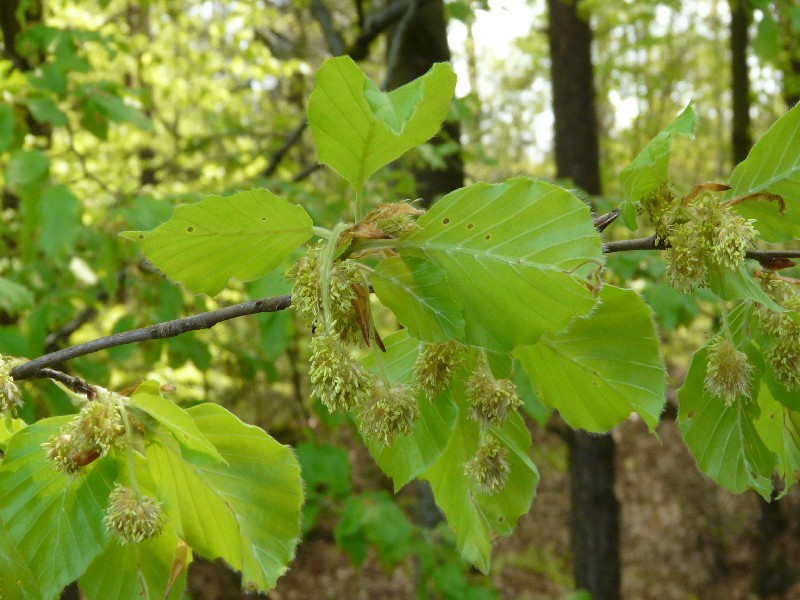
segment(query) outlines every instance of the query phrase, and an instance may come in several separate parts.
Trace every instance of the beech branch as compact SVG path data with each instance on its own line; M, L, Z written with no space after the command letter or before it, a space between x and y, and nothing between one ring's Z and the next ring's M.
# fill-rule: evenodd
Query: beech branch
M94 388L79 379L49 368L65 361L99 351L123 345L151 340L175 337L186 332L211 328L221 322L247 315L284 310L291 305L291 296L287 295L262 298L157 324L104 337L49 353L13 368L10 374L16 380L47 378L56 380L81 393L94 393ZM639 250L662 250L670 247L662 240L657 240L655 236L644 238L603 243L603 253L609 253ZM779 259L800 258L800 250L748 250L745 258L756 260L768 268L771 262ZM611 213L597 219L597 225L603 225L610 218ZM389 240L378 240L384 244Z

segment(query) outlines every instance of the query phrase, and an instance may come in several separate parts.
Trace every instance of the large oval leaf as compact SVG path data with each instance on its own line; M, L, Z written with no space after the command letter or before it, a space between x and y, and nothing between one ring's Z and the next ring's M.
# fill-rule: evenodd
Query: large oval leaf
M41 444L59 431L72 417L67 416L44 419L25 428L11 438L6 455L0 467L0 489L2 496L0 515L11 538L20 554L30 567L44 598L54 597L62 588L81 575L94 558L105 546L109 539L103 524L104 511L117 471L115 459L109 456L87 467L88 473L79 477L71 477L57 471L47 458Z
M242 572L243 585L246 589L266 592L273 587L293 556L300 530L300 513L303 498L299 465L291 449L278 443L261 429L247 425L218 405L203 404L187 410L202 434L210 440L227 463L190 463L183 459L178 445L165 437L148 447L147 454L151 472L171 523L179 536L196 552L208 558L222 558L235 569Z
M468 343L500 351L509 351L515 347L535 343L544 331L562 331L574 317L588 313L596 299L587 282L571 272L587 262L599 267L603 260L600 238L592 223L588 206L564 189L540 181L517 177L497 186L480 183L454 191L443 198L427 213L418 219L416 228L399 241L400 255L431 259L445 271L454 295L461 305Z
M636 292L607 285L601 290L599 307L589 317L577 320L565 334L546 333L537 344L517 349L515 353L530 377L539 400L548 406L559 410L562 417L571 427L596 432L605 432L629 417L632 412L638 413L652 431L657 424L665 402L666 373L659 355L659 341L656 334L650 309Z
M310 238L312 234L312 221L304 209L263 189L246 191L229 196L210 196L195 204L178 206L170 220L151 231L130 231L122 233L123 237L135 240L149 261L171 279L183 284L192 291L213 295L221 291L231 276L243 281L260 278L279 266L287 255Z
M777 203L764 201L744 202L736 205L735 209L746 217L754 219L762 238L771 242L783 241L800 236L800 105L796 105L772 125L753 147L745 160L735 167L729 181L731 189L725 196L731 198L761 192L769 192L782 197L786 207L786 214L781 214Z
M382 92L370 81L351 58L344 56L327 59L317 72L315 88L309 99L308 118L317 148L320 162L329 165L359 191L370 174L399 157L408 150L423 143L436 134L445 119L455 87L455 75L448 63L437 63L423 76L389 93Z

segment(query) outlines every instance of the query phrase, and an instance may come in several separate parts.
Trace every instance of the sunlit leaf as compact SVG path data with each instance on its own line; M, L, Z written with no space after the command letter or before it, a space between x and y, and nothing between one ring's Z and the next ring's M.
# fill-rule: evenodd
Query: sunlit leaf
M528 373L540 401L560 412L561 416L571 427L596 432L606 432L636 411L652 432L657 424L665 402L666 373L659 354L659 341L655 331L651 310L636 292L607 285L601 290L599 307L588 317L576 320L567 332L560 334L546 333L537 344L517 349L515 353Z
M329 165L359 191L370 174L399 157L408 150L428 140L438 131L444 121L455 86L455 75L448 63L437 63L423 76L389 93L382 92L370 81L351 58L344 56L326 60L317 72L315 88L309 99L308 118L317 148L320 162Z
M537 180L518 178L496 185L480 183L454 191L437 202L432 209L418 219L417 228L400 240L399 247L401 255L434 261L445 272L453 295L460 304L465 321L465 340L469 343L500 351L508 351L518 346L536 343L543 332L563 330L574 317L588 313L596 299L587 282L571 271L585 265L595 269L603 260L599 236L592 223L588 206L563 189Z
M300 515L303 496L298 463L291 449L278 443L261 429L244 424L233 415L218 405L203 404L187 410L199 429L214 445L228 464L184 462L177 444L171 444L163 438L147 447L148 462L166 512L179 537L198 553L209 559L222 558L235 569L242 572L243 587L248 590L269 591L294 555L300 528Z
M123 237L135 240L147 258L170 278L183 284L192 291L213 295L221 291L231 276L244 281L262 277L277 267L288 254L310 238L312 233L312 221L303 208L274 195L266 190L250 190L227 196L210 196L195 204L178 206L170 220L151 231L131 231L122 233Z
M0 517L19 553L30 567L43 597L51 598L82 573L108 542L108 535L102 522L108 496L116 476L116 463L111 455L86 467L88 473L79 477L71 477L57 471L47 459L41 444L57 432L72 417L55 417L41 420L23 429L9 441L7 452L0 468L0 487L3 491L3 501L0 505Z
M447 278L444 272L436 263L411 257L391 257L380 262L371 278L374 289L382 303L391 309L400 321L415 338L428 342L444 341L464 337L464 322L459 305L453 297Z

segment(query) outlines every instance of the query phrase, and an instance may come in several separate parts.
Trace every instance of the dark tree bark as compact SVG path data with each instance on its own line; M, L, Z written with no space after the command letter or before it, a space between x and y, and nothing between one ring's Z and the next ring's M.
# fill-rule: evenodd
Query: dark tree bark
M578 15L575 0L549 0L549 35L555 126L555 155L558 177L571 179L575 185L594 195L601 193L599 154L591 46L592 36L589 24ZM568 444L571 499L571 540L576 586L590 592L594 600L615 600L620 596L619 521L619 504L614 491L615 469L615 444L610 435L598 436L575 430L568 437Z
M437 62L448 62L451 56L448 44L443 0L422 2L413 10L413 3L409 3L413 11L403 18L390 34L390 42L388 46L386 88L391 90L401 86L423 75ZM445 158L446 165L445 169L418 168L413 171L417 186L417 193L422 199L422 207L428 207L440 196L464 185L463 161L459 152ZM439 145L448 140L459 141L460 129L456 123L446 123L440 133L430 142L434 145Z
M750 15L746 0L732 0L731 11L732 9L730 37L732 76L732 106L733 110L732 127L732 152L734 164L737 164L745 159L752 145L750 111L750 87L747 64L748 30Z

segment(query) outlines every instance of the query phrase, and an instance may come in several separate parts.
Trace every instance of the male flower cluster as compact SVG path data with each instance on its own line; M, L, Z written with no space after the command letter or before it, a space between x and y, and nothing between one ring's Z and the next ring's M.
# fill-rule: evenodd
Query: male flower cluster
M108 531L113 533L122 544L137 543L156 537L161 533L167 520L160 502L146 495L140 496L134 489L117 484L109 496L109 504L104 517L104 522Z
M414 365L414 378L419 388L431 399L449 387L453 376L462 361L461 351L463 347L457 340L451 340L439 343L425 344Z
M108 453L111 448L124 446L125 440L125 430L120 407L112 392L101 392L95 400L86 403L77 416L61 428L58 434L54 435L41 445L46 449L48 459L52 461L56 469L71 475L76 475L87 465Z
M337 410L350 411L365 404L372 394L373 378L350 354L347 348L335 334L318 334L311 339L310 376L313 392L332 413Z
M471 418L485 426L492 426L501 425L506 419L509 413L518 409L522 404L515 385L510 379L495 379L486 364L478 366L465 383L465 392L472 410Z
M373 395L367 402L362 413L362 430L367 437L376 441L382 445L388 446L396 435L404 435L410 433L414 422L420 415L420 409L412 389L408 386L400 384L389 386L379 382L373 388Z
M790 314L776 311L760 306L758 310L759 323L762 329L771 336L773 340L766 354L767 362L775 377L776 381L791 391L800 391L800 325ZM800 311L800 294L797 289L800 282L789 280L771 272L764 272L760 275L762 288L777 303L790 310Z
M705 389L708 394L723 399L727 407L731 406L738 398L749 399L753 368L744 353L738 350L727 336L723 335L716 338L709 344L707 370L705 381Z
M501 491L507 482L510 472L507 449L492 435L487 435L485 439L481 444L474 458L467 462L464 466L464 475L479 487L484 493L492 495Z
M18 408L22 403L20 390L10 374L11 368L7 361L0 357L0 411L5 414Z
M737 270L744 260L747 249L751 247L758 234L751 219L746 219L733 211L729 205L721 203L712 195L705 192L680 209L684 219L672 225L666 237L669 247L665 254L667 265L667 273L671 285L679 291L687 293L698 287L707 286L707 266L709 262L723 268Z

